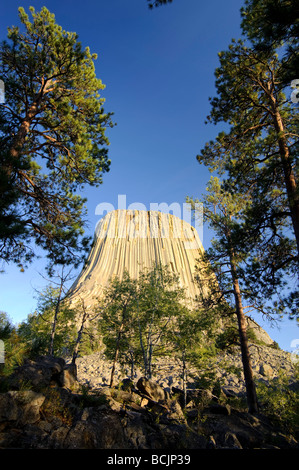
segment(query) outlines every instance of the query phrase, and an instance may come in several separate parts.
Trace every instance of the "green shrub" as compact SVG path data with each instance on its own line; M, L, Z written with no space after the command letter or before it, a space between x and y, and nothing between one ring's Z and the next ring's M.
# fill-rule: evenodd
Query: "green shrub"
M83 409L87 407L92 407L99 406L107 404L107 399L106 395L102 394L92 393L89 387L85 385L81 385L80 388L79 393L80 397L80 401L79 405L81 409Z
M289 388L289 377L282 373L277 379L275 379L269 384L260 381L257 385L257 395L261 411L269 416L276 423L281 425L291 432L299 429L299 390L294 391ZM297 370L296 375L299 380L299 374Z
M217 338L216 339L216 347L221 350L229 349L231 347L237 345L239 345L239 335L238 330L234 327L233 326L226 329L226 330L219 334Z
M4 359L4 363L0 365L0 376L8 376L12 373L15 368L23 363L25 358L28 357L29 351L28 345L22 340L14 328L9 336L3 340L4 342L4 350L5 354Z
M41 410L42 414L47 418L51 418L55 417L60 419L63 424L67 426L71 426L73 422L73 415L69 408L63 403L61 396L58 390L54 388L46 390L46 398L42 405Z

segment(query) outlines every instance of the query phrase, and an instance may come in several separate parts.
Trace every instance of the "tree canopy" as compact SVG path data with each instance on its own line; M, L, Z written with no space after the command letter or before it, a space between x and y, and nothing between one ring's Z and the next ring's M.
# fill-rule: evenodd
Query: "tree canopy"
M148 5L150 9L164 5L168 3L172 3L173 0L146 0L148 1Z
M105 100L99 95L104 86L96 76L94 62L98 56L91 53L87 46L84 50L76 33L63 30L55 21L55 16L44 7L38 13L30 6L32 22L23 8L19 8L19 17L23 28L15 27L8 28L8 39L0 44L0 78L5 84L5 102L0 105L0 145L1 149L0 198L0 257L6 262L13 261L21 266L35 257L33 242L46 251L49 258L57 263L80 262L88 241L84 236L85 200L80 193L85 184L95 186L102 183L102 175L109 170L110 162L107 149L109 142L105 133L107 126L112 126L111 113L105 113L103 106Z
M299 67L298 47L299 35L299 0L246 0L243 8L241 9L242 21L241 25L245 34L247 35L257 50L270 53L280 47L284 47L284 58L283 56L284 67L281 71L281 76L287 86L292 80L297 78Z
M285 94L285 87L280 74L285 62L274 52L257 51L240 40L231 43L228 49L219 53L220 65L215 72L217 94L211 101L212 108L208 120L217 124L222 122L228 124L228 130L219 132L215 140L207 143L197 158L200 163L204 163L213 171L217 171L225 181L225 188L232 193L250 193L252 204L248 207L246 215L246 229L243 241L251 252L251 263L247 267L247 276L263 290L264 294L284 281L285 275L289 276L289 287L293 286L298 268L299 236L299 197L297 184L298 174L298 111ZM298 290L288 296L287 302L295 302L288 311L293 312L298 309ZM246 236L250 233L251 240Z
M250 194L244 192L244 194L227 192L217 177L212 177L208 184L206 194L203 198L203 209L204 219L213 230L216 236L212 241L212 246L205 256L217 274L220 286L216 286L216 290L211 290L210 297L210 302L224 307L223 311L230 314L236 314L239 334L248 405L249 412L257 412L257 401L248 344L248 337L243 300L244 296L254 298L254 294L250 292L250 288L247 284L245 294L242 290L241 279L242 272L240 270L248 255L248 251L243 243L239 242L240 236L244 237L242 230L242 221L248 207L251 203ZM203 265L202 269L207 269L207 278L210 270L210 265ZM232 307L230 313L225 304L229 300ZM260 309L258 298L252 307ZM198 201L190 200L193 205Z
M167 348L167 344L171 342L170 337L174 329L173 319L178 317L182 312L183 308L180 302L184 297L184 291L177 285L178 279L166 266L153 266L152 268L141 272L138 280L131 279L126 271L122 279L114 278L107 289L99 307L102 312L99 322L104 342L106 346L106 351L114 361L119 360L133 364L143 363L144 372L146 376L150 377L152 372L152 360L154 355L162 354Z

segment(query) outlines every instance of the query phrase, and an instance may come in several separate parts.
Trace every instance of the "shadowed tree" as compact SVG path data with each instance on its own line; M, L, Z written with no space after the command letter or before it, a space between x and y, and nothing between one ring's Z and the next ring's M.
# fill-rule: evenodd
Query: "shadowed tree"
M168 3L172 3L173 0L147 0L149 8L152 9L155 7L158 7L164 5Z
M283 51L283 60L284 66L281 70L280 75L286 85L290 85L291 81L298 78L299 62L298 46L299 46L299 0L246 0L244 6L241 10L242 17L242 21L241 25L244 32L250 39L256 50L258 50L270 53L281 47Z

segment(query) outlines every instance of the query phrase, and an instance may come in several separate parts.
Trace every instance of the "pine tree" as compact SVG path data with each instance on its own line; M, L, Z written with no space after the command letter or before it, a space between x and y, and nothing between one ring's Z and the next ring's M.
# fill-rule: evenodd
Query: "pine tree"
M299 194L297 185L298 171L296 167L298 148L298 111L285 97L283 84L279 77L279 72L283 64L275 54L269 56L245 46L242 41L234 41L226 51L220 53L220 66L216 71L216 80L217 96L211 100L212 109L209 118L212 123L226 122L229 127L228 131L219 133L214 142L208 143L197 158L211 168L223 171L233 187L239 191L250 186L256 188L257 204L262 203L262 198L266 197L269 206L266 212L269 226L277 227L284 219L293 229L297 246L297 263L299 250ZM279 210L270 203L274 193L280 196Z
M219 288L218 293L215 288L211 291L212 302L224 304L225 311L235 313L237 318L242 361L247 397L248 409L250 413L256 413L258 409L256 392L250 356L248 340L247 325L244 310L240 276L241 272L240 269L247 256L247 250L243 248L239 241L240 233L240 227L242 223L242 214L250 203L250 198L247 194L243 195L239 194L233 194L226 192L218 177L212 177L209 182L207 189L207 193L203 198L203 211L204 219L213 230L216 236L212 243L212 247L206 252L206 261L210 262L212 267L217 275L219 282ZM199 202L188 198L188 200L191 204ZM233 307L227 309L226 302ZM208 268L207 278L211 275Z
M281 49L283 52L283 58L284 66L281 70L281 77L286 85L290 84L292 80L298 78L299 62L298 48L299 34L299 4L298 0L246 0L244 6L241 10L242 17L242 21L241 25L244 32L250 39L256 50L267 52L271 54L274 50Z
M35 253L31 241L45 250L51 260L57 263L73 263L76 258L81 262L80 253L84 254L88 241L84 236L85 199L79 194L84 185L99 185L102 181L102 175L109 170L110 162L107 155L108 140L105 134L106 126L112 126L111 115L104 112L103 105L104 99L99 95L104 86L96 76L94 62L97 56L91 53L88 47L83 49L76 33L64 31L55 21L55 16L44 7L37 14L31 6L32 23L23 8L19 8L19 15L23 28L15 27L8 28L8 40L1 43L0 51L0 78L5 84L5 102L0 105L0 145L1 149L0 196L0 257L7 262L12 261L21 265L33 259Z
M100 311L102 311L99 322L101 331L106 348L106 352L113 362L110 380L110 387L112 387L114 382L114 376L116 365L120 360L127 359L128 353L132 347L132 337L134 334L132 329L133 317L133 313L137 294L136 289L136 282L132 280L127 272L125 272L121 280L117 278L112 279L110 284L105 291L104 296L99 305ZM131 360L135 357L133 353Z

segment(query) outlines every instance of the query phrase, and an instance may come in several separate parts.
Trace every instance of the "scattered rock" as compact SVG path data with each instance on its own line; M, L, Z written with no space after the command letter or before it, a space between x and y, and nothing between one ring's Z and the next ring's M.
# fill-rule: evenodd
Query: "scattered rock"
M191 449L214 449L299 448L298 440L281 429L276 428L263 415L255 416L237 410L224 402L223 388L215 387L212 391L204 388L187 389L187 405L184 409L183 391L177 385L173 363L171 373L172 381L165 376L158 383L141 376L134 379L122 379L118 387L112 388L103 385L97 388L86 388L84 393L79 391L78 383L83 363L77 368L58 358L41 357L34 361L28 361L21 367L17 368L7 382L16 388L0 394L0 448L71 449L166 449L170 450ZM269 377L270 369L260 367L261 377L265 380ZM232 382L236 385L226 388L226 393L238 390L236 377ZM31 390L23 390L25 384L30 384ZM260 362L262 366L269 364L267 360ZM99 372L104 369L98 362ZM167 391L162 387L161 383L165 384Z
M246 392L245 388L240 350L238 346L222 352L216 359L210 370L221 383L217 391L211 390L214 395L219 397L224 394L224 396L241 398L245 396ZM250 350L254 373L257 382L271 383L272 379L279 376L281 369L291 376L294 371L294 364L291 359L291 354L285 351L279 350L272 347L261 345L252 344L250 346ZM86 385L92 388L100 388L109 384L112 365L112 361L107 360L103 353L100 352L78 358L76 362L77 366L77 378L79 383ZM163 388L164 392L174 393L174 389L183 391L182 368L182 363L178 358L168 357L166 358L156 358L153 367L153 373L151 379ZM121 388L124 379L137 383L139 378L143 377L143 373L140 369L136 368L132 377L130 367L127 368L117 365L115 372L115 382L120 384ZM200 382L200 373L195 367L188 367L187 385L187 390L198 389L201 387ZM274 375L262 375L262 373L270 373L271 368Z
M271 379L274 375L274 371L272 367L268 364L263 364L265 363L261 364L259 370L259 374L261 374L263 376Z

